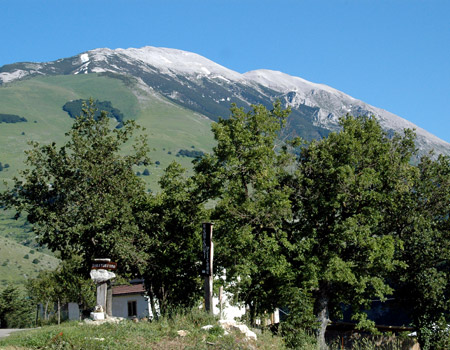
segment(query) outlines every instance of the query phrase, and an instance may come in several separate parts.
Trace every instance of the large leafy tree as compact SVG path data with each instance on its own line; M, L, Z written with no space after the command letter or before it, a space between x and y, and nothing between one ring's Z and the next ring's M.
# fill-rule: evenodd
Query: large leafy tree
M149 215L144 224L148 230L149 238L149 244L144 248L148 256L147 267L144 274L151 299L156 298L159 303L161 313L165 314L175 307L193 307L200 299L202 283L200 276L201 246L201 224L205 217L205 213L201 202L195 194L195 185L192 178L186 176L185 171L179 164L174 162L168 166L159 182L161 189L156 195L149 195L147 208Z
M281 253L282 243L286 236L282 229L282 221L290 216L289 189L280 185L280 179L290 158L282 148L277 149L277 138L290 110L283 110L280 103L275 103L272 110L267 110L263 105L253 106L249 112L232 105L230 119L221 119L211 127L217 142L212 154L204 157L196 164L196 180L202 190L204 198L215 200L216 204L211 217L214 221L215 265L218 269L226 269L226 278L238 301L243 302L250 307L252 322L257 313L273 310L279 303L281 282L289 272L288 266Z
M413 189L410 193L409 198L404 199L400 206L398 214L393 222L403 242L403 249L398 251L398 258L405 262L405 267L397 271L394 279L396 290L395 296L409 313L413 324L417 330L419 343L422 349L444 349L449 347L450 336L447 324L450 320L449 298L450 290L450 158L441 155L436 159L430 156L423 157L418 165Z
M145 255L140 247L144 246L146 237L139 228L139 219L143 214L141 209L146 197L144 184L133 172L132 166L147 161L147 148L144 137L135 139L133 154L124 155L121 150L123 146L130 143L134 133L138 127L133 121L126 121L122 129L115 129L111 127L106 113L102 112L99 118L94 117L96 110L92 103L83 109L83 115L78 117L67 134L68 140L61 148L54 143L43 145L33 142L31 149L27 151L27 161L28 169L23 171L15 181L14 187L1 194L1 202L7 207L13 207L18 213L27 215L28 221L32 223L39 242L60 253L63 260L76 255L82 257L88 267L91 259L97 257L109 257L119 262L119 268L126 273L145 265Z
M319 323L318 338L321 348L326 348L324 335L330 316L338 317L341 304L351 305L354 318L362 328L372 326L361 310L368 307L371 299L382 299L393 291L383 278L399 265L394 253L400 245L395 232L386 224L394 213L398 213L397 207L411 190L415 169L408 163L414 150L414 135L407 130L403 137L396 135L390 139L374 118L348 116L341 119L342 132L329 134L327 138L307 144L300 150L296 175L287 180L293 190L291 197L293 217L286 225L290 246L287 254L295 272L298 286L312 290L315 304L315 312Z

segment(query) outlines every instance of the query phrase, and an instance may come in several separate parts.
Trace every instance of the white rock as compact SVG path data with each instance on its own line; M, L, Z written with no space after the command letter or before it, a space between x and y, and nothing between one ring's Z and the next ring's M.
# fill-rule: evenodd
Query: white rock
M112 272L107 270L101 269L97 269L99 270L91 270L90 272L90 276L92 280L96 283L100 283L105 282L111 279L116 277L116 275Z
M212 326L214 325L207 325L200 328L203 330L208 330L214 327Z
M91 319L95 321L104 320L105 318L105 313L103 312L91 312L90 315Z
M249 339L256 340L257 338L256 334L252 331L245 325L242 325L238 324L233 327L234 329L239 331L243 334L244 334L247 339Z
M257 338L256 334L247 327L246 325L240 324L233 320L219 320L219 323L222 328L227 331L232 329L240 332L245 335L246 338L249 339L256 340Z
M181 337L184 337L188 335L189 333L188 331L184 330L180 330L178 332L177 330L177 334Z

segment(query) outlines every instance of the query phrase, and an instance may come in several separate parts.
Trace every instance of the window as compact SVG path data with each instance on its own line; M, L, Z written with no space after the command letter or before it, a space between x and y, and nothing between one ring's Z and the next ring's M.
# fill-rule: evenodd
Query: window
M135 301L128 301L128 317L138 316L137 315L137 302Z

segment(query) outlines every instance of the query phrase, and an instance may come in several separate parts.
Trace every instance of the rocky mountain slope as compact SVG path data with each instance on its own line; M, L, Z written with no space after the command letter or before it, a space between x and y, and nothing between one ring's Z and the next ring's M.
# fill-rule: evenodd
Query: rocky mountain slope
M51 62L37 63L26 62L7 65L0 67L0 85L29 77L44 75L71 75L97 73L109 75L118 74L133 77L135 82L142 88L150 89L176 103L215 120L220 116L228 116L231 102L241 106L260 103L269 106L277 99L293 108L287 132L290 136L298 135L308 139L324 136L330 131L338 129L338 118L348 113L354 115L374 115L388 132L400 132L405 128L412 128L416 130L418 148L425 152L433 148L439 153L450 153L450 144L440 139L402 118L382 109L367 104L328 86L314 83L276 71L266 70L255 70L243 74L233 71L197 54L174 49L145 47L138 49L97 49L85 52L75 56Z

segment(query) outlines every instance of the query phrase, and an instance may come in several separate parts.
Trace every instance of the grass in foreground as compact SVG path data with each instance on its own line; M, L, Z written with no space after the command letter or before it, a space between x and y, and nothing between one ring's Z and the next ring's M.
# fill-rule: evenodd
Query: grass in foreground
M12 350L37 349L109 349L114 350L125 349L129 350L134 349L207 349L211 350L220 349L259 349L263 350L274 349L285 349L282 339L274 336L268 331L258 335L258 341L246 341L241 333L235 332L225 335L223 330L218 326L216 320L200 311L195 310L194 312L178 315L172 318L163 318L158 321L134 323L130 321L124 321L118 324L89 325L81 322L68 322L58 326L48 326L38 329L15 333L6 338L0 339L0 349ZM215 325L209 330L204 330L200 328L208 324ZM177 334L179 330L187 331L187 335L182 337Z

